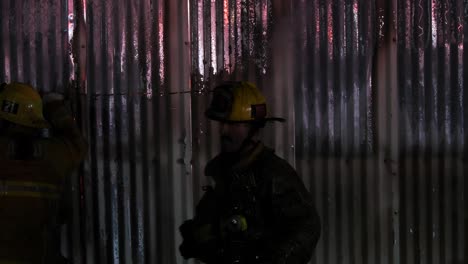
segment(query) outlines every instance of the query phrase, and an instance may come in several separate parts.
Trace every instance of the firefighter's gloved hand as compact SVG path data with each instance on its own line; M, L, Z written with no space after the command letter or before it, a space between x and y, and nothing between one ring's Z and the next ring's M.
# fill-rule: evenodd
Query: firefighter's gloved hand
M179 246L179 250L182 256L186 259L195 258L206 261L206 259L209 259L217 257L219 248L218 242L216 240L212 240L199 243L192 241L188 240L184 240L182 244Z
M43 104L46 104L57 101L64 101L64 96L62 94L53 92L51 93L45 94L42 98Z
M179 230L184 240L179 249L181 254L185 259L192 258L202 258L215 252L217 247L216 237L214 235L211 224L202 224L197 222L193 220L187 220L180 226Z

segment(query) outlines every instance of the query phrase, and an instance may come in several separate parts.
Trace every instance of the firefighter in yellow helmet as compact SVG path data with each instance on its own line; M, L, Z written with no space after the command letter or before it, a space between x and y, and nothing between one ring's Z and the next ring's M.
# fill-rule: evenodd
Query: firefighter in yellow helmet
M59 263L60 257L55 239L55 232L58 226L58 213L63 182L84 158L87 146L72 117L65 107L62 96L57 94L47 95L42 99L36 90L29 85L21 83L2 84L0 91L0 224L0 263ZM44 137L42 131L46 128L50 129L51 137Z
M205 193L197 205L194 218L186 221L179 228L184 240L179 249L184 258L195 258L209 264L225 264L229 263L250 264L284 263L293 264L304 264L309 261L320 236L320 220L309 193L293 168L283 159L277 156L272 149L265 146L259 139L259 131L268 121L284 121L284 119L270 116L265 98L254 84L249 82L227 82L216 87L213 92L213 98L206 114L207 118L220 122L221 153L209 162L205 169L206 176L213 178L215 186L205 186Z

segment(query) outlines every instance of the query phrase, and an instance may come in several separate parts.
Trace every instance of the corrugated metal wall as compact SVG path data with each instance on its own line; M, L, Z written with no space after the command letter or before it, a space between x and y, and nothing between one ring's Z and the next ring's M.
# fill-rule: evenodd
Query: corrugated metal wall
M464 182L468 173L467 166L467 109L468 104L466 83L468 77L464 62L468 62L464 46L468 40L464 38L466 27L467 5L465 1L398 1L398 33L397 54L398 76L397 82L399 126L395 131L399 131L399 187L399 226L400 256L401 262L412 263L466 263L466 245L467 241L466 208Z
M70 196L73 202L73 217L69 229L70 239L64 250L78 263L184 263L177 251L180 240L177 229L182 221L192 216L194 206L201 194L201 186L209 182L203 175L204 164L218 152L217 126L204 118L203 112L208 103L210 91L219 80L248 79L257 82L265 94L274 114L288 119L286 124L269 125L264 133L266 143L295 166L315 198L323 223L323 233L311 263L466 263L468 248L467 209L464 196L467 188L467 88L468 70L463 66L468 58L464 52L465 36L468 32L468 2L461 0L444 1L290 0L176 0L108 1L104 0L24 1L1 1L0 80L17 80L30 82L43 91L60 91L67 95L90 143L89 156L71 182Z
M374 62L377 50L378 26L377 7L375 1L306 1L294 2L293 12L294 34L294 81L292 87L295 91L295 118L296 166L315 198L323 223L322 238L317 248L312 263L392 263L391 216L391 193L382 189L381 181L387 181L389 175L378 170L377 119L376 104L377 88L373 80L376 76ZM388 21L391 19L385 16L380 19ZM376 78L390 78L384 75Z
M21 80L32 84L45 91L58 90L64 90L68 85L71 74L71 63L69 54L70 50L68 30L68 9L66 1L2 1L0 5L1 7L1 32L0 57L1 61L0 66L0 74L2 81ZM49 15L52 9L54 15Z
M184 93L190 90L189 66L188 6L186 1L86 1L87 43L87 76L84 94L83 120L87 120L90 145L90 158L84 173L84 202L81 213L81 230L86 230L77 241L81 241L81 247L71 246L76 258L85 263L180 263L182 258L175 253L180 240L177 227L192 209L191 182L191 140L190 119L191 109L190 94Z

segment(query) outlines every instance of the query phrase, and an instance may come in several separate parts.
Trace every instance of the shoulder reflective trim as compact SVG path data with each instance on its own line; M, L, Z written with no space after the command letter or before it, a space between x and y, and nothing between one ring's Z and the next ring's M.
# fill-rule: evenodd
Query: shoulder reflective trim
M9 260L5 261L4 260L0 260L0 264L28 264L31 262L17 261L13 261Z
M36 192L15 191L8 191L3 193L2 192L3 197L24 197L33 198L52 199L59 199L61 195L57 194L52 194Z
M2 181L0 184L0 196L17 197L24 197L43 198L56 199L60 197L61 188L55 185L41 182L34 182L12 181Z
M52 191L60 191L60 190L59 186L53 184L41 182L25 181L12 181L8 180L3 182L5 186L17 186L32 187L37 188L48 189Z

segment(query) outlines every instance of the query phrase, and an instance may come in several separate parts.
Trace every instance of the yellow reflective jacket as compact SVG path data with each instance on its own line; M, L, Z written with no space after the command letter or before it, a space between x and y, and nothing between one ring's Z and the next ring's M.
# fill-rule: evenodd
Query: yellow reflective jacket
M55 134L49 138L36 138L20 140L0 135L0 263L54 263L54 258L58 249L53 243L53 230L57 228L57 222L58 207L64 180L76 169L84 158L87 150L87 145L73 119L67 112L62 103L54 102L45 107L44 112L52 124L51 132Z

